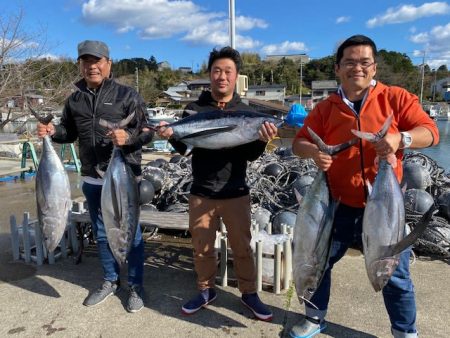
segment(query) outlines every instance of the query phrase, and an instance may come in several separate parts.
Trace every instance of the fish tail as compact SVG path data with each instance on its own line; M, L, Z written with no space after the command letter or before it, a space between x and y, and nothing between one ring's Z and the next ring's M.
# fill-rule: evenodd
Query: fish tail
M415 243L416 241L425 230L431 220L433 215L437 209L436 205L434 203L425 214L421 218L412 231L404 238L400 242L393 246L391 250L392 250L391 254L396 255Z
M372 143L376 143L377 142L385 136L392 122L393 117L393 113L391 113L391 115L387 118L382 127L377 133L363 132L358 130L352 129L351 132L358 137L362 139L364 139Z
M308 128L309 134L310 134L315 144L319 147L320 151L321 151L332 156L343 151L347 149L358 142L358 138L354 138L346 142L336 145L332 146L325 144L321 138L309 127Z
M28 107L30 110L33 116L42 124L46 125L50 123L54 117L51 113L44 117L39 114L33 109L32 109L30 105L28 105Z
M110 122L101 118L99 120L99 125L106 128L111 130L116 129L122 129L124 128L132 121L136 114L136 112L133 112L133 113L129 115L124 119L117 123Z

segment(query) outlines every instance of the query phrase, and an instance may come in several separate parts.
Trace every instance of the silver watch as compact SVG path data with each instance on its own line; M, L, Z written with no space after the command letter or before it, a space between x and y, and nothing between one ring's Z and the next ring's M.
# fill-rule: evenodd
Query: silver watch
M401 132L401 139L402 147L400 148L409 148L411 146L412 142L412 137L410 133L406 132Z

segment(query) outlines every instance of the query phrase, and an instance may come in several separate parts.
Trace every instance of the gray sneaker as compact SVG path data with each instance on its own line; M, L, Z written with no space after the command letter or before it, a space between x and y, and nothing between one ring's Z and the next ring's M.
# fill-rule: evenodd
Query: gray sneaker
M138 285L131 285L129 289L129 294L127 302L126 309L128 312L133 313L140 311L144 306L143 295L143 290L142 286Z
M294 325L290 332L290 337L295 338L309 338L314 336L322 332L326 327L325 321L321 321L317 319L307 317L303 317L296 325Z
M91 294L84 300L83 305L88 306L93 306L101 303L107 298L112 295L117 293L120 289L120 281L113 282L109 281L104 281L101 287L97 290Z

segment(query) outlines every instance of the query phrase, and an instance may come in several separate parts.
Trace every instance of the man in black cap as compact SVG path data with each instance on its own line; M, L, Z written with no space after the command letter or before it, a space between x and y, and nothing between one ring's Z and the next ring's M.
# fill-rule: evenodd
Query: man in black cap
M113 146L121 146L128 163L137 177L141 176L141 147L151 141L153 134L148 132L144 133L140 132L145 124L145 104L141 96L132 88L118 83L111 79L111 70L112 62L109 55L109 48L104 42L87 40L78 44L78 59L80 71L83 78L76 83L78 90L70 95L66 100L60 125L46 124L38 124L37 129L39 138L49 134L54 142L61 143L71 143L78 139L80 159L82 164L81 172L83 184L82 190L86 198L99 253L100 260L104 271L104 280L102 286L94 292L90 293L83 303L86 307L101 303L109 296L120 290L119 266L109 246L101 213L101 194L103 181L97 170L106 171L112 152ZM135 239L128 257L128 276L129 294L126 306L127 311L136 312L143 308L143 287L144 245L140 227L138 227ZM99 125L99 118L115 123L124 119L134 112L137 113L126 128L109 131Z

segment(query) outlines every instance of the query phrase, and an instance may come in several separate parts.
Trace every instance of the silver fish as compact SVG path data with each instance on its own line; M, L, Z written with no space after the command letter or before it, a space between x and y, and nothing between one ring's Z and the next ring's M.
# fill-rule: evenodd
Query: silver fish
M210 112L194 114L177 121L166 126L173 128L173 138L184 143L188 148L185 154L189 154L193 148L198 147L209 149L216 149L229 148L254 141L259 138L258 131L260 126L265 122L269 122L273 123L278 127L283 124L283 120L277 118L270 115L256 112L242 111L226 111L219 110Z
M36 175L36 182L35 186L36 190L37 211L39 223L43 237L44 244L48 252L53 252L59 244L64 233L68 220L69 211L71 210L71 197L70 182L66 171L60 159L53 146L49 136L43 137L43 148ZM51 120L53 116L49 116L44 120L33 111L32 112L41 123L48 124Z
M304 300L309 302L320 283L327 265L330 250L332 229L335 211L338 205L337 201L333 200L329 192L325 171L319 170L315 177L313 182L309 188L307 194L303 198L297 197L300 203L297 214L293 242L293 273L294 281L298 298L301 304ZM308 127L309 133L321 151L331 155L337 154L355 144L359 139L355 138L345 143L333 146L328 146Z
M433 205L422 218L411 233L406 237L405 222L405 212L403 194L402 190L390 164L386 159L379 159L378 172L366 204L363 219L363 229L362 238L366 270L370 282L375 291L380 291L387 283L399 264L400 253L413 244L425 229L434 211ZM352 130L355 135L375 143L385 136L393 118L392 114L377 134L369 133Z
M134 239L138 225L140 212L138 183L135 176L126 160L122 150L120 147L115 146L106 172L103 177L104 179L101 196L101 207L103 220L109 245L112 252L119 264L123 265L126 261ZM134 117L134 113L123 120L117 125L102 119L98 120L100 125L110 129L125 127Z

